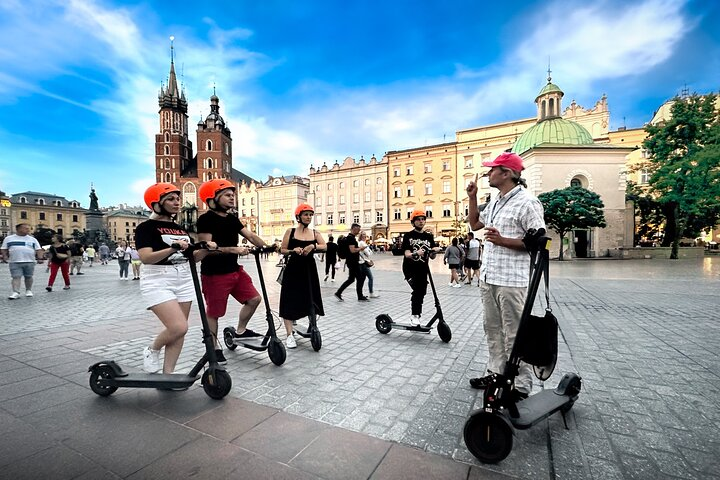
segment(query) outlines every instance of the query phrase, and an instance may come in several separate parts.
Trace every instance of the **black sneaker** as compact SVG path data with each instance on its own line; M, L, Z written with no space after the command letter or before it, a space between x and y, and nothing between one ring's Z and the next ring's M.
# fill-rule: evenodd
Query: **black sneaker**
M338 301L342 302L344 301L342 297L339 293L336 292L334 295L338 300Z
M369 298L367 296L363 296L358 298L358 301L369 301Z
M471 387L477 389L486 389L490 384L492 380L492 374L486 376L477 378L471 378L469 381Z
M48 286L47 285L46 289L48 292L52 292L52 287Z
M264 336L249 329L246 329L242 334L238 334L236 331L234 334L234 338L246 338L259 337Z
M224 356L223 351L220 349L216 349L215 352L218 364L222 365L226 365L227 364L227 360Z

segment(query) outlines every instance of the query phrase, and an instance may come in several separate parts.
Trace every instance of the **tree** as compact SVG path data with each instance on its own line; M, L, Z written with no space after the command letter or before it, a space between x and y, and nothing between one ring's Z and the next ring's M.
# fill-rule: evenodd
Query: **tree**
M566 233L575 229L585 229L595 227L605 227L606 223L603 212L604 204L597 194L579 186L574 186L563 189L558 189L540 194L538 198L543 205L546 225L559 234L560 240L560 249L559 260L563 260L563 241Z
M45 227L42 225L38 225L34 230L33 235L40 244L41 245L48 245L52 244L52 236L56 234L55 230Z
M665 221L665 216L662 210L662 206L651 196L647 195L644 189L630 181L627 181L626 200L632 201L634 205L635 215L639 220L635 230L633 245L647 246L650 244L643 244L643 242L648 242L652 239L657 239L662 237L662 228Z
M692 95L686 98L675 98L671 110L671 118L657 125L647 125L648 138L642 144L650 155L646 165L651 174L649 181L650 192L658 202L665 216L665 228L663 246L672 246L671 258L677 259L680 240L685 236L696 237L702 229L712 227L720 221L720 116L715 106L717 95Z

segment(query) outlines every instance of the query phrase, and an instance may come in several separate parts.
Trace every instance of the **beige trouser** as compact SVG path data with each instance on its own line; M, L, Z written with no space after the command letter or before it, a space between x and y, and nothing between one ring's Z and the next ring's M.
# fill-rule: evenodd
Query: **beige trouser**
M507 287L488 284L481 281L480 286L484 311L484 328L486 335L489 353L488 370L495 373L503 374L506 361L510 356L518 328L528 289L524 287ZM532 371L531 366L521 361L518 375L515 380L515 389L530 394L532 387Z

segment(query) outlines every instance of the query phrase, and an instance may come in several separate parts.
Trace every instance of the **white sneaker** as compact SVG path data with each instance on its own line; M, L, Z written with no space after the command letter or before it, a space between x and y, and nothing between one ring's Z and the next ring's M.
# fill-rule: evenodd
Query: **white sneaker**
M27 297L33 297L34 295L32 291L30 290L26 290L25 295Z
M297 347L296 339L295 338L293 334L291 334L287 336L286 343L286 347L289 349L293 349Z
M458 283L456 284L454 284L453 287L456 288L461 288L462 286L462 284Z
M380 296L378 294L374 293L370 293L369 296L371 298L379 298Z
M148 373L157 373L161 368L159 359L160 351L152 350L149 346L143 351L144 361L144 370Z
M453 287L455 284L452 282L448 283L448 286Z
M421 324L421 319L420 315L411 315L410 320L410 324L413 326L420 326Z
M8 299L18 299L20 296L21 295L17 292L14 292L8 296Z

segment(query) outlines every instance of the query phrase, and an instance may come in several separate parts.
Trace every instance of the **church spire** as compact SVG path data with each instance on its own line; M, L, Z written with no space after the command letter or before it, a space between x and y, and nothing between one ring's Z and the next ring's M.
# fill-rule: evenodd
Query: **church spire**
M184 92L179 89L174 64L174 36L170 36L170 47L171 59L170 70L166 86L161 86L159 98L159 104L161 108L166 107L179 110L184 113L187 113L187 101L185 97Z

